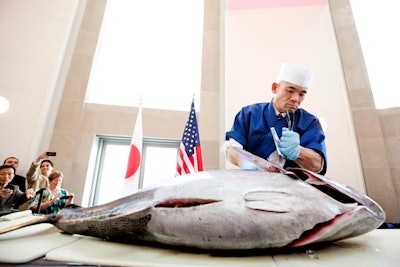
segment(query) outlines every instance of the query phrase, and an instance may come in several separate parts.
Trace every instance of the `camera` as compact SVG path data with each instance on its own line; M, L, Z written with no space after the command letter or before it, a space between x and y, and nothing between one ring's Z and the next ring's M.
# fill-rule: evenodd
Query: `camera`
M7 189L14 190L14 189L13 185L9 184L3 189Z
M49 156L56 156L56 152L47 152L46 155Z

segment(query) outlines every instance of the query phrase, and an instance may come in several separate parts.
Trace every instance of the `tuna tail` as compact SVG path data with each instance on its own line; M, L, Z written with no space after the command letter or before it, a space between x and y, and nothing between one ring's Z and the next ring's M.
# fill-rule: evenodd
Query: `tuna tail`
M42 223L49 223L54 225L58 219L58 216L55 214L50 214L48 215L40 215L32 217L32 219L27 221L22 222L11 226L0 229L0 234L2 234L16 230L27 226L34 225Z

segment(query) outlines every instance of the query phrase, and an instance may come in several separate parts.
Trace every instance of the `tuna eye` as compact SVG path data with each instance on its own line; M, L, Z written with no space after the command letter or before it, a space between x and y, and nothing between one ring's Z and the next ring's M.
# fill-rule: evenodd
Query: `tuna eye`
M164 201L160 203L155 206L157 208L175 208L190 207L208 204L218 202L221 200L204 199L186 198L184 199L172 199Z

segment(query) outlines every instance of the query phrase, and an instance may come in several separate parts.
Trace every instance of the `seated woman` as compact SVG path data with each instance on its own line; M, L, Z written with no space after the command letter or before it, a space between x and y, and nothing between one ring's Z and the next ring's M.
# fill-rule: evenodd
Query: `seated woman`
M30 209L34 212L45 214L57 213L63 208L67 205L72 204L74 198L74 194L70 193L65 189L61 188L63 177L63 173L59 171L55 171L50 174L48 178L49 184L48 189L44 190L40 207L40 211L38 212L39 207L39 203L40 193L36 197L35 201L31 202Z

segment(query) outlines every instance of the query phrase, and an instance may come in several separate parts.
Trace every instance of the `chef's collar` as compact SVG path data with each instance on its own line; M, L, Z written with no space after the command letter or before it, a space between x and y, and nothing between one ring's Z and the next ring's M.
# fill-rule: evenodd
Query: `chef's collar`
M282 113L280 112L275 108L273 104L272 105L273 107L276 115L278 118L279 115L279 113L282 118L286 116L288 114L285 112Z

